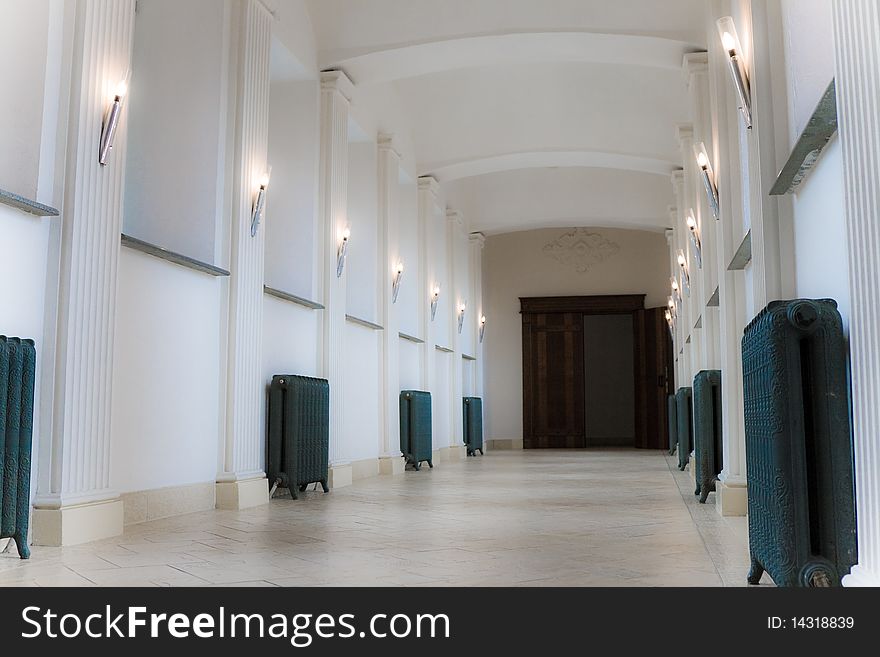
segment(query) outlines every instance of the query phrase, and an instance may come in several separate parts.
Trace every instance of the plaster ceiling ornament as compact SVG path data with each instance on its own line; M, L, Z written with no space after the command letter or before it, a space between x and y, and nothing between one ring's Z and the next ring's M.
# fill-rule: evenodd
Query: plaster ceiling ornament
M584 228L578 228L564 234L557 239L543 246L543 252L567 267L573 268L579 273L586 273L595 265L601 263L615 255L619 252L621 247L598 233L592 232Z

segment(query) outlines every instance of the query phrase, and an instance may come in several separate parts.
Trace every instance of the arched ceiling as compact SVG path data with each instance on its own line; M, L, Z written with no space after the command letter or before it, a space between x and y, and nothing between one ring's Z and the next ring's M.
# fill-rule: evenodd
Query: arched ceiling
M681 164L674 127L689 119L687 93L681 70L682 55L704 48L706 2L699 0L308 0L308 7L316 37L319 67L344 69L366 97L393 97L410 124L419 175L434 175L444 187L448 203L463 213L472 229L495 233L541 226L599 225L662 229L668 221L667 207L672 201L668 175Z

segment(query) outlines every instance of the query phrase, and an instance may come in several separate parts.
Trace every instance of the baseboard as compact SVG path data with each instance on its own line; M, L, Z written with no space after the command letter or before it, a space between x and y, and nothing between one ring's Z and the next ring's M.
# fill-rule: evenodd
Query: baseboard
M217 482L215 489L216 508L228 510L239 510L269 503L269 491L268 480L264 477L237 481Z
M402 474L405 470L405 461L401 454L396 456L385 456L379 458L379 475L395 475Z
M345 463L330 466L328 476L328 484L331 489L335 489L350 486L353 482L353 467L352 463Z
M378 458L374 458L351 462L352 474L352 480L355 481L378 476L380 472L380 463Z
M484 442L488 450L523 450L523 439L519 438L514 438L512 439L491 439Z
M214 509L216 502L216 482L206 482L202 483L123 493L121 497L124 505L124 525L130 525L185 514Z
M447 458L448 460L452 461L464 459L467 457L467 446L463 445L454 445L447 448L448 455Z
M121 499L117 498L100 502L56 508L35 508L33 512L33 544L43 546L68 546L81 544L121 535L124 527L124 506Z

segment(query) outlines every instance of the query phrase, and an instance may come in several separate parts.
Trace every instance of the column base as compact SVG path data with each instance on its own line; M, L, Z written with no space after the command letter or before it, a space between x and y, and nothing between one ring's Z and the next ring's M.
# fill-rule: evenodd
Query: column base
M350 463L331 465L329 469L328 484L331 489L342 488L352 485L353 481L353 469Z
M33 533L33 544L43 546L71 546L121 535L124 529L124 504L119 498L100 502L57 508L35 508L32 517Z
M351 462L352 474L352 481L371 478L379 475L379 459L375 458Z
M384 456L379 458L379 475L396 475L404 473L405 469L405 462L401 454L397 456Z
M723 517L737 517L746 516L748 510L747 487L744 485L730 485L720 480L716 482L716 511Z
M690 455L688 461L688 468L693 488L696 489L697 478L696 471L697 471L695 459L693 455Z
M859 587L880 587L880 574L872 571L856 563L851 570L850 574L843 577L842 582L843 586L852 588Z
M258 506L269 503L269 489L268 480L264 477L250 479L216 483L216 508L226 510L239 510Z

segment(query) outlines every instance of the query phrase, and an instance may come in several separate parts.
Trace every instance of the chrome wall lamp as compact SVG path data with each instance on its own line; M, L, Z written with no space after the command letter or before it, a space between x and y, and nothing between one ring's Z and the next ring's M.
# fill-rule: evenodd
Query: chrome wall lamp
M252 208L251 228L250 231L251 237L255 237L257 233L262 217L264 208L267 189L270 181L271 173L271 167L269 167L265 173L260 177L259 186Z
M337 279L341 277L344 270L350 238L351 232L349 227L345 227L342 233L340 242L337 249L337 266L336 271Z
M430 305L431 321L433 322L435 318L440 296L440 285L435 285L432 291Z
M393 276L392 285L392 304L396 304L398 297L402 278L404 269L404 266L402 262L398 262Z
M668 308L666 312L669 316L670 320L674 320L677 315L677 310L675 301L671 295L668 299Z
M687 215L686 222L690 232L691 240L698 268L702 269L702 263L701 240L700 231L695 218L693 210L690 210Z
M680 287L677 280L674 275L671 279L671 287L673 294L673 297L675 301L680 302L682 301L682 296Z
M463 327L466 311L467 306L466 302L459 303L458 312L458 333L461 334L463 329Z
M690 278L686 258L681 250L678 255L678 263L680 267L682 284L687 295L690 296Z
M694 145L694 151L697 163L701 172L701 176L711 210L715 219L718 220L720 216L720 210L718 190L716 179L709 160L705 146L702 142Z
M481 343L483 342L486 324L486 316L482 314L480 318L479 337L479 342Z
M751 130L752 124L750 85L748 73L742 58L742 49L732 17L728 16L719 19L716 23L723 47L727 54L729 68L739 99L739 107L747 128Z
M98 161L101 166L106 166L112 149L115 136L121 115L124 100L128 91L128 82L130 75L128 73L118 84L115 91L113 100L106 111L102 125L102 129L99 147L99 156Z

